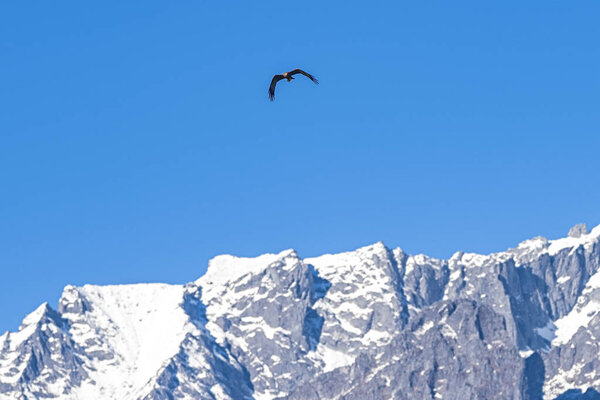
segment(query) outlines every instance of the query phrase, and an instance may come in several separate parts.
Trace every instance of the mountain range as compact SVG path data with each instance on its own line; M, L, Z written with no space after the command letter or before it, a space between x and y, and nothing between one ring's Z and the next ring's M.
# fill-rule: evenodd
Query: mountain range
M600 225L590 231L582 224L574 226L565 238L550 240L538 236L505 251L486 255L458 251L447 260L408 254L399 248L391 249L380 242L349 252L302 259L293 249L252 258L220 255L210 261L205 276L184 285L147 284L65 287L56 309L45 303L24 318L18 331L0 335L0 399L154 400L171 399L347 399L515 399L600 399Z

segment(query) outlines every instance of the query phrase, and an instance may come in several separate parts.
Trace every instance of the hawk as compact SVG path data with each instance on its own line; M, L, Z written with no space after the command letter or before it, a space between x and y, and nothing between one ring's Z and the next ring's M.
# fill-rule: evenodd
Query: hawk
M301 74L309 78L313 82L316 84L320 83L315 77L308 73L300 69L295 69L289 72L285 72L282 74L278 74L274 75L269 88L268 92L270 101L274 101L275 87L277 83L281 80L286 79L288 82L294 79L292 75Z

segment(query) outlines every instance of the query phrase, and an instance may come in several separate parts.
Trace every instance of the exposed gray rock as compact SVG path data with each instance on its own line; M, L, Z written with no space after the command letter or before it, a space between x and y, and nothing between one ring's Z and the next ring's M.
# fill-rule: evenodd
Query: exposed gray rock
M568 237L578 238L588 233L587 226L585 223L581 223L574 226L570 229L568 233Z

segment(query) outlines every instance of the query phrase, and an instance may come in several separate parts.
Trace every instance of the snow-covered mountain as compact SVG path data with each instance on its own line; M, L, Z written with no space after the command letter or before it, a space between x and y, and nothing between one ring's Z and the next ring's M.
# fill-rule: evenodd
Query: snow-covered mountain
M589 232L579 224L562 240L530 239L504 252L486 255L458 252L447 261L408 253L377 243L352 252L302 259L292 250L247 259L223 254L210 261L206 275L186 285L146 284L136 285L65 287L56 311L44 303L24 319L19 331L0 335L0 399L107 399L111 400L208 399L583 399L600 398L600 308L600 225Z

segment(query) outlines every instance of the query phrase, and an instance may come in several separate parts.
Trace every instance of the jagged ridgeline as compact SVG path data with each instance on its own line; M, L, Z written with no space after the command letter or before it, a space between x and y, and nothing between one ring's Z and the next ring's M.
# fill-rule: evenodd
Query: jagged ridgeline
M596 399L600 390L600 226L590 231L578 225L562 240L530 239L504 252L485 255L458 252L448 260L406 254L400 249L390 250L380 242L351 252L304 259L291 250L248 259L226 255L213 258L204 277L186 285L144 284L137 285L65 287L56 311L45 303L25 318L19 330L0 335L0 399L104 399L115 400L164 399L503 399Z

